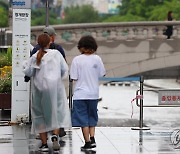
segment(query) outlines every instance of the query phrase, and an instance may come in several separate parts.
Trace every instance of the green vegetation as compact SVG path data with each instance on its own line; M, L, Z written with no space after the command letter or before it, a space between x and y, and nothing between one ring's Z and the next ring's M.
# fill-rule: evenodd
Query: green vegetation
M180 1L178 0L122 0L122 6L119 6L120 12L119 16L126 17L121 19L127 19L125 20L119 20L122 21L134 21L132 17L134 16L139 17L145 21L162 21L166 20L167 16L167 12L171 10L173 13L174 19L179 20L180 20L180 11L179 13L180 7ZM128 13L128 17L127 15ZM137 19L139 19L138 17Z
M122 5L118 6L119 10L120 10L118 15L100 15L91 5L77 6L72 6L64 10L65 14L65 19L59 19L57 13L54 13L52 7L49 11L49 23L50 25L59 24L82 23L86 23L105 22L115 22L136 21L162 21L166 20L167 16L167 12L170 10L173 11L173 16L175 20L180 20L180 0L122 0ZM32 13L31 24L33 26L41 25L45 25L45 8L41 8L37 9L32 9ZM0 27L7 27L8 25L8 2L5 0L0 0ZM43 4L46 1L42 0Z
M45 14L46 16L45 9L43 8L39 8L41 9L36 9L32 10L31 24L32 26L41 25L45 25L45 18L46 20ZM60 24L61 22L59 19L58 20L56 14L51 11L49 11L49 24L51 25Z
M12 89L11 84L12 81L11 78L12 80L11 73L7 73L5 77L1 77L0 80L0 93L11 93L11 87Z
M11 93L11 88L12 76L11 78L12 74L11 69L12 69L11 64L12 66L12 48L8 48L7 51L1 52L0 53L0 93Z
M103 20L103 22L116 22L123 21L121 22L125 21L123 22L127 21L125 22L130 21L128 22L133 21L144 21L145 19L145 18L138 16L130 14L128 14L123 16L115 15L111 17L107 17L109 18Z
M11 66L12 64L12 48L8 48L7 51L1 52L0 53L0 68L3 68L5 66Z
M6 1L2 0L0 0L0 27L7 27L8 25L8 3Z
M180 11L179 13L180 7L180 0L122 0L122 5L118 7L120 11L118 15L98 15L97 11L91 6L90 5L78 6L67 8L65 10L65 19L61 22L64 23L82 23L101 22L119 22L140 21L162 21L166 20L168 11L173 11L173 16L175 20L180 20Z
M8 1L6 0L0 0L0 6L6 10L8 10L9 6Z
M89 23L98 22L99 20L98 12L94 10L94 8L90 5L85 5L83 6L73 6L69 8L66 8L65 11L65 20L64 18L63 23L67 24L68 23Z

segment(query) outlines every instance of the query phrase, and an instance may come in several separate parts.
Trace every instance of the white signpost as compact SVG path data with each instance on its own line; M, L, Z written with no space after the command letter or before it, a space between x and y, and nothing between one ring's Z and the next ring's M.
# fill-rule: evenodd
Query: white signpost
M23 61L29 58L30 54L30 36L31 26L30 28L31 20L31 0L14 0L12 1L13 13L13 27L12 58L12 95L11 116L11 121L14 122L24 122L24 121L28 122L29 120L29 108L30 92L29 90L30 84L26 82L24 82L24 75L22 71L22 65Z

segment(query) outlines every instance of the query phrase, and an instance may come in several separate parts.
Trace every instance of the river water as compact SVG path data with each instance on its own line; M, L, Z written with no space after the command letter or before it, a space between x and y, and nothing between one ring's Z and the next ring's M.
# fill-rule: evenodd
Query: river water
M100 85L100 98L102 98L102 102L101 100L98 105L99 121L99 125L102 126L139 126L139 107L137 107L135 101L131 103L132 99L136 97L136 92L139 88L139 83L137 82L123 82L121 83L117 83L114 85ZM144 117L143 117L145 125L151 127L158 127L175 128L180 126L180 107L148 107L144 108ZM158 92L153 90L155 90L158 86L158 90L159 88L172 89L178 89L180 88L180 84L173 79L166 79L162 80L145 80L144 83L144 89L149 89L150 87L152 91L144 91L144 95L143 97L144 101L144 105L158 105ZM132 118L131 119L132 112L133 114Z

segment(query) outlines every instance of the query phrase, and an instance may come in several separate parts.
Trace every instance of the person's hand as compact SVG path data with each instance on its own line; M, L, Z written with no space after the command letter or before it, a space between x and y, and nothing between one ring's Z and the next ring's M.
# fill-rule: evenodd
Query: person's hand
M24 82L29 82L30 78L31 77L25 76L24 77Z
M22 65L23 67L24 70L28 64L27 61L24 61Z

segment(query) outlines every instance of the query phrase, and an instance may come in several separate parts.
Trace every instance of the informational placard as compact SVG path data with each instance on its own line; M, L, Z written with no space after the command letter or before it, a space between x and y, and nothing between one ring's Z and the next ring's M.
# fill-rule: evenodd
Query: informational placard
M12 99L11 116L11 120L12 122L16 122L20 120L20 119L29 121L29 107L30 89L29 91L30 84L26 82L24 82L24 73L22 72L23 68L22 66L23 62L29 58L30 54L30 34L31 26L30 28L31 18L31 9L28 7L24 7L26 6L26 3L29 7L31 1L32 0L15 0L12 2L13 8L13 29L12 56ZM23 8L28 8L26 9Z
M159 106L160 105L180 105L180 88L179 90L175 89L170 89L172 90L159 90L158 97Z

